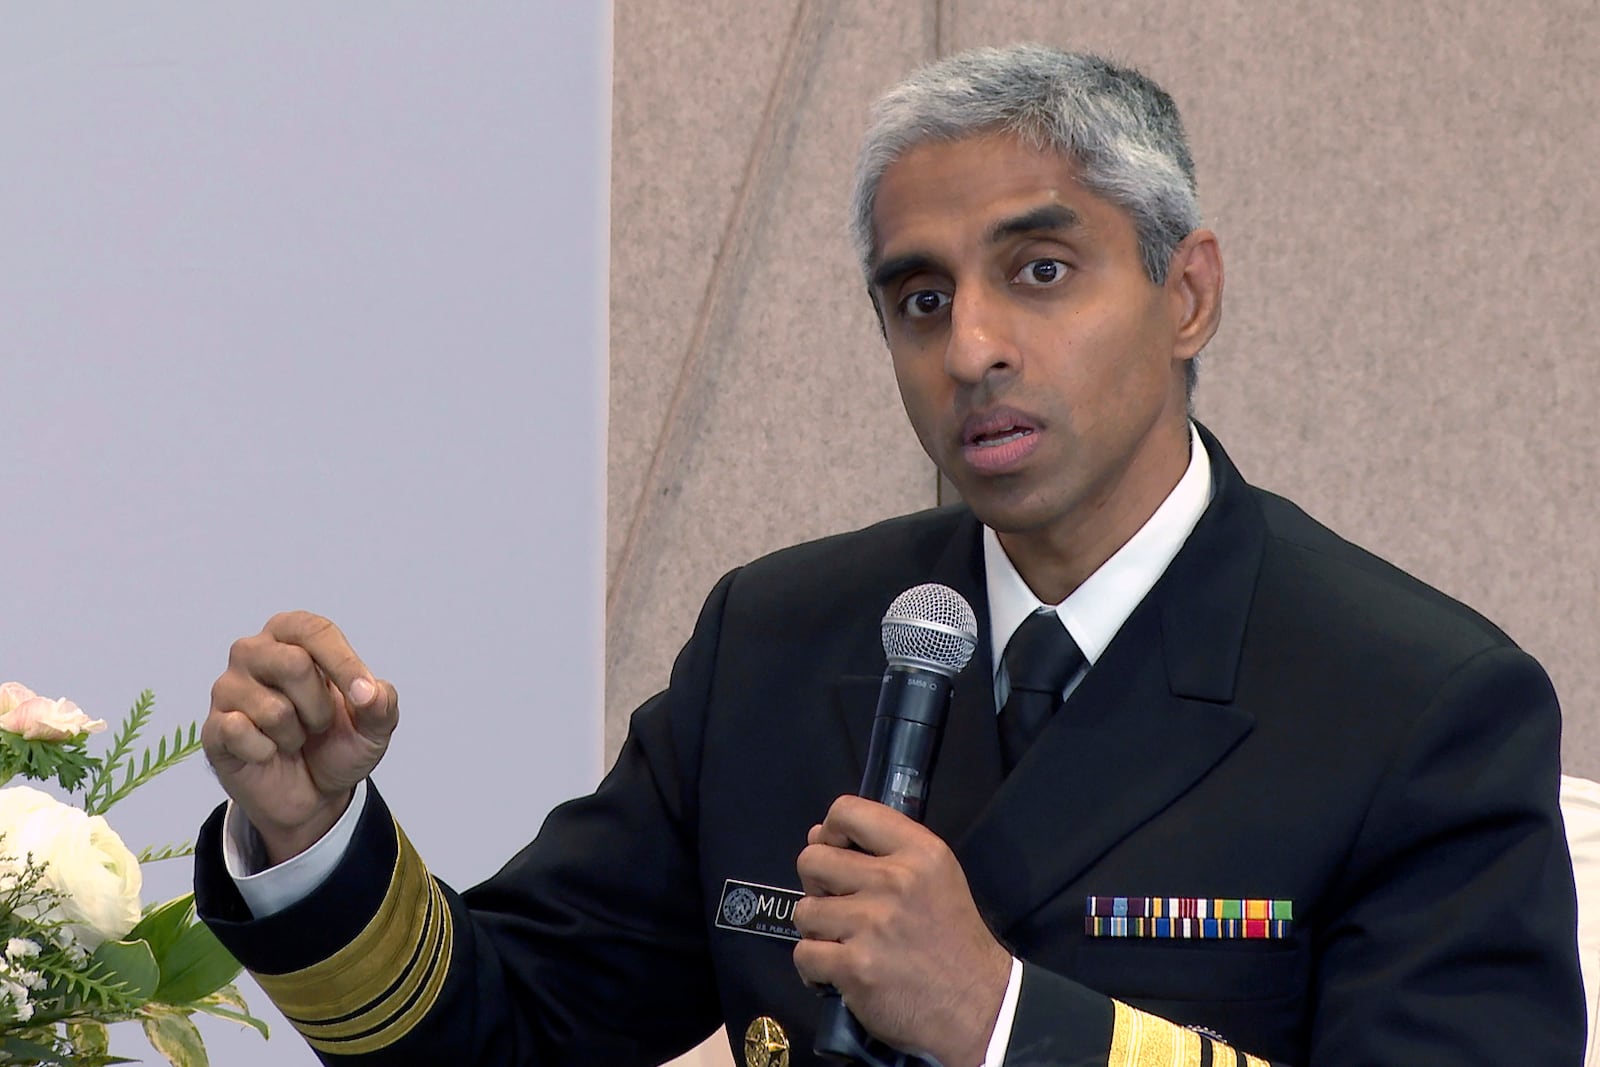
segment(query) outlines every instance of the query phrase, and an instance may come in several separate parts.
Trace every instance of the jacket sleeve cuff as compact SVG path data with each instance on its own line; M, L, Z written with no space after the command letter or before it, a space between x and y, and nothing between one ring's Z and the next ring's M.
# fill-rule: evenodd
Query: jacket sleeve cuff
M404 1037L435 1005L448 973L454 940L453 918L443 893L391 816L376 788L371 788L347 849L327 878L304 898L265 918L253 918L220 857L224 809L219 808L202 830L197 863L196 902L202 918L315 1050L347 1057L383 1049Z
M229 801L224 821L223 852L227 869L254 917L264 918L283 910L311 893L333 873L354 835L366 800L367 782L357 783L349 805L334 826L306 851L276 866L268 866L259 834L237 806Z
M1267 1062L1200 1033L1092 991L1078 983L1032 965L1024 964L1020 993L1005 1063L1011 1065L1059 1065L1065 1067L1232 1067L1269 1067Z

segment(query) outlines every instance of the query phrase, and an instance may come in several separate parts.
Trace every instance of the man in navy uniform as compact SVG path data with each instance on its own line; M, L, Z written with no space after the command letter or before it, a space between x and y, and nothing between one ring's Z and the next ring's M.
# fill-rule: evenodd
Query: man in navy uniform
M1572 879L1557 808L1559 710L1541 668L1482 617L1332 534L1285 500L1249 486L1190 410L1195 361L1219 323L1224 271L1216 237L1200 224L1192 162L1172 100L1144 76L1100 59L1027 46L965 53L920 71L879 101L859 164L853 221L863 265L913 430L966 503L786 550L733 571L714 589L664 691L638 710L618 762L594 795L563 805L499 875L459 896L430 877L369 780L397 723L397 698L325 619L290 612L235 645L203 731L208 755L232 801L203 830L197 876L200 911L325 1060L369 1064L650 1064L672 1056L724 1021L753 1064L810 1062L819 986L832 985L875 1038L941 1065L1578 1064L1584 1036ZM977 608L979 652L959 677L925 826L854 796L880 672L875 623L896 593L927 580L955 587Z

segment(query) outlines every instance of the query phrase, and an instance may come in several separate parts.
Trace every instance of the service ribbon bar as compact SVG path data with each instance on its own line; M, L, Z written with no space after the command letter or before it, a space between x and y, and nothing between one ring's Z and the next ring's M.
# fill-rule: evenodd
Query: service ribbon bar
M1293 905L1291 900L1215 898L1089 896L1086 901L1085 933L1091 937L1190 939L1283 939L1292 935Z

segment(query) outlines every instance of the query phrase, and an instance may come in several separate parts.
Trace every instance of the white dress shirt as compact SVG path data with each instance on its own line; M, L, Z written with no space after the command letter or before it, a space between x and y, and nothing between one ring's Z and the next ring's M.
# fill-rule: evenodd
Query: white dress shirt
M1140 529L1065 599L1056 605L1046 605L1032 592L1006 554L994 529L983 528L984 569L989 608L995 708L1002 708L1011 689L1002 660L1004 649L1024 620L1037 611L1053 611L1083 653L1086 665L1067 681L1062 696L1069 695L1109 645L1119 629L1171 563L1210 502L1212 490L1209 456L1191 423L1190 462L1175 488ZM1008 985L982 1067L1001 1067L1011 1034L1022 977L1021 962L1013 956Z

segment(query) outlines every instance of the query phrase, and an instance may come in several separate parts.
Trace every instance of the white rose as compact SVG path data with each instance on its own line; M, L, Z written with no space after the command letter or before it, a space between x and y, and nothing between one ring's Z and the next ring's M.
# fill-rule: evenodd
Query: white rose
M63 896L55 908L35 918L65 921L76 939L91 950L105 940L122 938L139 922L142 873L136 859L102 817L93 817L38 790L21 786L0 790L0 852L5 856L4 865L15 871L20 870L25 855L31 854L36 864L45 868L43 883Z

